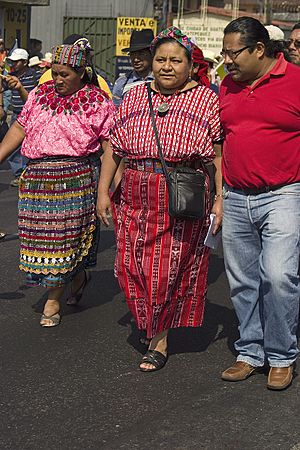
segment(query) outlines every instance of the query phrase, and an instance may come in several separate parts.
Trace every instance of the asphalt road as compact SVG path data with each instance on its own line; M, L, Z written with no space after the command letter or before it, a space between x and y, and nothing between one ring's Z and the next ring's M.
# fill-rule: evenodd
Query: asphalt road
M288 390L281 392L267 391L265 373L258 374L241 383L225 383L220 378L220 372L234 361L233 343L237 335L237 321L230 302L221 251L212 254L209 277L209 290L204 325L201 329L183 329L171 331L169 339L170 359L163 370L150 374L139 372L138 365L143 351L112 270L115 250L114 238L112 229L102 231L98 265L92 272L92 279L79 308L63 306L63 318L60 326L50 329L41 329L39 319L45 297L41 288L28 289L24 284L24 276L18 271L17 200L17 189L9 186L11 175L3 164L0 168L0 225L9 235L0 243L1 261L0 300L1 359L0 434L0 450L83 450L154 449L177 450L204 449L209 450L300 449L300 402L298 376Z

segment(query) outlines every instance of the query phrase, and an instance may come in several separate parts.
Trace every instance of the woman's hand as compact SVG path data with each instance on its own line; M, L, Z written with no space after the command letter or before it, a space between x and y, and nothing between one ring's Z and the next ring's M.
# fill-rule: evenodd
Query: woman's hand
M217 234L218 231L220 231L222 225L223 211L223 198L218 196L216 198L211 211L213 213L216 215L215 224L214 229L213 227L212 233L213 235Z
M103 224L108 227L109 225L109 221L108 219L112 217L111 203L109 193L101 194L98 193L97 206L96 205L97 215L102 223Z

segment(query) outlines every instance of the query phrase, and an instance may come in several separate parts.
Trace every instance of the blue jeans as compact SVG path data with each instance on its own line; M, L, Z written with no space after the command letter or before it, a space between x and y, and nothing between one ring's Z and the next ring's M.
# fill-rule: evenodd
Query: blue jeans
M27 158L21 154L21 146L19 146L8 158L7 160L15 177L19 177L23 171L28 161L28 158ZM13 112L11 119L10 127L16 121L18 114L14 113Z
M241 190L232 188L225 185L224 190L223 244L224 250L225 267L230 287L232 301L240 324L239 329L240 337L234 345L239 355L237 360L246 362L254 366L262 366L267 361L271 367L288 367L295 361L298 354L296 331L298 322L299 306L299 278L298 274L299 256L300 200L300 183L295 183L270 192L257 195L247 195Z

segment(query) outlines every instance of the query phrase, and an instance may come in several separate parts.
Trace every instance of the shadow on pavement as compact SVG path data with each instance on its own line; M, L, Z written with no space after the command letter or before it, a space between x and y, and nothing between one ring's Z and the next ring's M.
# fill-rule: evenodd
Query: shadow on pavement
M225 269L224 266L224 261L222 256L214 253L213 252L210 256L209 268L208 275L208 285L210 285L216 283L219 278L222 274L224 274Z
M20 285L15 291L5 292L0 292L0 299L7 300L16 300L25 298L26 294L25 294L21 291L25 291L31 288L29 288L29 287L23 284L24 285Z
M5 237L1 239L1 243L4 242L19 240L19 238L18 234L6 234L6 236Z
M10 292L1 292L0 295L0 299L7 300L16 300L25 298L25 294L22 293L17 291L14 291Z
M100 239L98 253L103 252L108 249L116 245L115 236L114 231L105 229L103 225L101 225Z
M5 183L0 183L0 193L4 192L5 191L9 190L9 186L10 188L9 184Z
M82 299L78 305L74 306L67 306L65 302L66 298L70 295L70 283L66 288L61 303L61 307L62 315L66 316L67 315L79 313L88 309L98 307L106 303L111 302L120 291L118 283L115 278L112 270L104 270L102 271L90 271L92 277L84 292ZM44 305L47 299L47 291L41 297L35 304L31 305L35 312L42 313Z
M200 352L204 352L213 343L222 339L226 339L229 350L235 355L234 343L238 337L238 324L236 316L233 310L223 306L207 302L204 319L202 327L192 328L191 327L174 329L170 330L168 340L169 355L174 354ZM139 342L140 332L137 328L130 312L119 318L118 324L122 326L130 326L131 332L127 340L129 344L141 353L145 353L146 347Z

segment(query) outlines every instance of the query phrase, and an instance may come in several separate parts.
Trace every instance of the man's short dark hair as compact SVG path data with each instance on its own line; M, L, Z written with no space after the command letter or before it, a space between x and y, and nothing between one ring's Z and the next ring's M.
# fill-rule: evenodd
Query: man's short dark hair
M246 45L253 46L253 49L257 42L261 42L266 45L270 40L268 32L262 23L256 19L251 17L243 16L232 21L226 26L224 30L224 34L236 33L240 33L242 42Z
M300 22L298 23L297 23L293 26L292 31L297 30L295 29L300 29Z
M243 16L232 21L225 27L224 31L224 35L232 33L240 33L242 42L245 46L249 46L249 53L253 52L256 46L257 42L263 43L265 47L265 56L274 58L280 52L284 53L284 43L281 41L271 40L268 31L262 23L258 20L254 18L246 16Z

